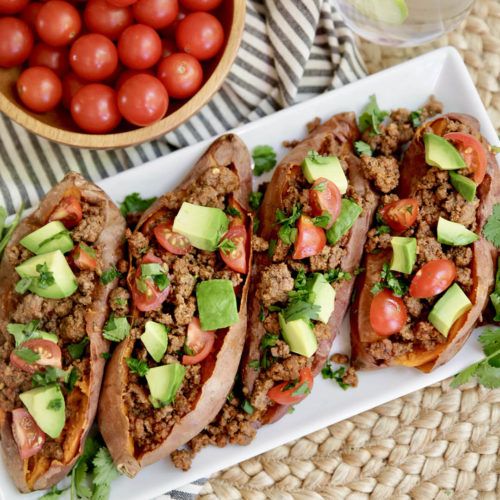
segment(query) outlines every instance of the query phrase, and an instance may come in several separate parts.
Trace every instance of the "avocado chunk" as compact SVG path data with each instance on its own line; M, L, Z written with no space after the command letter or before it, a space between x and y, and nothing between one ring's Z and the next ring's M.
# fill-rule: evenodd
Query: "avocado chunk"
M407 274L410 274L416 261L417 249L416 238L400 237L391 237L391 244L393 252L390 268L392 270Z
M466 312L472 308L472 303L459 286L458 284L454 283L434 305L428 316L429 322L443 335L447 337L450 330L455 321L459 318Z
M16 347L20 345L28 340L33 339L39 339L39 338L51 341L57 344L58 342L58 336L53 333L42 331L32 327L32 323L25 324L9 323L7 326L7 332L14 336Z
M59 249L53 252L33 257L27 260L15 268L21 278L31 278L31 283L28 289L33 293L45 298L59 299L71 296L76 291L78 286L76 279L63 254Z
M379 22L397 25L403 24L409 13L408 7L405 0L350 0L350 2L362 15Z
M222 328L228 327L238 322L239 318L236 298L232 282L225 279L214 279L200 282L196 288L197 303L200 321L202 329L206 331L216 330Z
M464 168L467 166L463 158L455 147L448 141L442 137L432 133L424 133L425 156L426 164L445 170L456 170Z
M54 439L60 435L64 427L66 418L65 411L65 401L59 385L54 384L33 389L20 394L19 397L41 430Z
M462 246L470 244L479 239L479 236L475 233L471 231L461 224L450 221L439 216L437 227L437 238L438 242L444 244L452 246Z
M303 161L302 166L303 173L307 180L312 183L319 178L326 178L335 184L339 190L341 194L345 194L348 187L348 181L338 158L334 156L321 156L316 154L307 156Z
M338 218L326 233L327 239L329 244L332 245L338 242L344 234L348 232L362 212L362 208L357 204L351 200L344 197L341 202L341 211Z
M151 396L151 401L154 407L158 407L170 404L174 401L177 392L181 385L185 375L185 367L178 363L172 363L174 364L163 365L149 369L149 370L145 376L147 381Z
M211 251L215 251L222 236L227 232L228 226L228 218L224 212L219 208L207 207L184 202L174 220L173 227L173 231L186 237L194 247L202 250Z
M464 199L470 202L474 200L476 192L477 185L473 180L467 177L452 171L449 172L450 177L450 181L454 188L462 195Z
M32 232L20 240L20 244L22 245L33 253L37 255L48 253L56 250L60 250L63 253L69 252L74 246L72 239L64 225L59 221L53 221Z
M314 273L307 281L307 286L312 298L312 303L320 308L318 314L318 320L325 324L328 323L330 317L334 309L335 294L335 290L322 274L318 273Z
M309 323L301 319L294 320L286 322L282 314L279 312L279 322L282 334L283 337L292 352L308 357L312 356L316 351L318 347L317 339Z
M166 351L168 344L168 333L167 329L163 324L152 321L147 321L145 325L145 331L140 338L146 349L151 356L156 362L160 362Z

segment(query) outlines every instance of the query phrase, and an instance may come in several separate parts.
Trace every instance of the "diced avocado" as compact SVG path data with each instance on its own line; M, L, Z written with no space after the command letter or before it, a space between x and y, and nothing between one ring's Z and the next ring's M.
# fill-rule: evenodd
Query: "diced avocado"
M339 216L330 229L327 230L326 234L329 245L332 245L338 242L344 234L346 234L353 225L362 212L362 208L350 199L343 198L341 204L341 211Z
M222 328L228 327L238 322L239 318L236 298L232 282L225 279L214 279L200 282L196 288L197 303L200 321L202 329L206 331L216 330Z
M341 194L345 194L348 187L348 181L338 158L334 156L325 157L317 155L318 156L309 156L305 158L302 164L303 173L307 180L312 183L319 178L325 178L333 182L339 190Z
M450 221L439 216L437 227L437 239L439 243L454 246L462 246L467 245L479 239L479 236L475 233L471 231L461 224Z
M176 394L182 383L185 373L185 367L178 363L172 363L174 364L163 365L149 369L149 370L145 376L149 387L153 406L167 405L174 401Z
M393 252L390 268L391 270L401 272L407 274L411 273L416 260L417 250L416 238L400 237L391 237L391 244Z
M428 316L429 321L440 333L446 337L455 321L472 307L472 303L459 286L458 284L454 283L434 305Z
M464 168L467 166L463 158L455 147L448 141L442 137L432 133L424 133L425 156L426 164L445 170L456 170Z
M184 202L174 220L173 227L173 231L187 237L192 245L196 248L208 251L215 251L221 237L227 232L228 226L228 218L224 212L219 208L207 207Z
M474 200L476 192L477 185L473 180L467 177L452 171L449 172L450 177L450 181L454 188L462 195L464 199L470 202Z
M160 362L166 351L168 344L168 334L167 329L163 324L152 321L147 321L145 325L145 331L140 338L146 349L151 356L156 362Z
M48 253L59 249L63 254L73 249L74 245L72 239L64 225L59 221L54 221L49 223L29 234L20 240L20 244L22 245L33 253L38 255Z
M53 252L33 257L27 260L15 268L21 278L32 278L32 282L28 289L33 293L45 298L59 299L68 297L76 291L78 285L76 279L63 254L59 249ZM46 269L45 278L49 277L49 285L46 280L40 280L40 273L42 266Z
M312 356L316 351L318 347L317 339L309 323L301 319L294 320L286 322L282 314L279 312L279 322L282 334L283 337L292 352L308 357Z
M65 401L59 385L55 384L36 388L20 394L19 397L41 430L54 439L60 435L64 427L66 418L65 411Z
M350 0L350 3L362 14L373 20L394 25L399 25L404 23L409 13L408 7L405 0Z
M335 294L335 290L325 278L323 274L318 273L314 273L312 277L307 280L307 287L313 298L312 303L320 307L318 314L318 320L325 324L328 323L330 317L334 309Z
M35 329L29 332L28 325L24 324L9 323L7 326L7 332L13 335L17 346L30 339L35 339L39 338L51 341L57 344L58 342L58 338L56 334L43 331Z

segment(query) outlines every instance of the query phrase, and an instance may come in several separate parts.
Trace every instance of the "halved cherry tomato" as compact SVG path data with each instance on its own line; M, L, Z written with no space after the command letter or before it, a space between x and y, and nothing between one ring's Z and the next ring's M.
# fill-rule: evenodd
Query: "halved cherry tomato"
M13 350L10 356L10 363L14 366L29 373L35 373L40 367L49 366L53 366L58 368L62 368L62 355L60 347L55 343L49 340L43 339L31 339L21 344L21 348L29 349L39 355L39 359L33 363L29 363L19 357Z
M450 259L438 259L427 262L419 269L412 280L409 290L411 296L417 298L430 298L443 292L452 284L456 277L457 273L455 265Z
M402 232L411 227L416 220L419 212L418 203L416 199L410 198L402 199L388 204L382 208L381 213L383 221L391 227L395 232Z
M164 262L159 258L150 253L147 253L140 262L130 284L131 291L134 304L137 309L143 312L154 310L160 307L162 303L166 300L170 290L170 286L168 286L163 290L160 291L157 285L150 279L146 279L141 282L147 287L145 292L140 291L138 287L138 280L142 278L141 264L154 263L162 264Z
M153 230L155 236L159 244L168 251L176 255L186 255L192 248L188 238L172 231L172 223L163 223L157 225Z
M183 355L182 362L183 365L193 365L199 363L207 357L211 351L215 340L215 331L202 331L199 319L194 317L188 326L186 345L188 346L190 350L195 353L192 355Z
M313 377L311 369L307 367L301 369L300 373L300 377L298 381L290 387L290 382L284 382L277 385L268 391L268 397L275 402L282 405L290 405L298 403L304 399L312 391L313 385ZM305 383L307 387L304 386Z
M12 433L18 448L20 457L23 460L28 458L38 453L45 442L46 437L45 433L41 430L26 409L22 408L19 408L12 411Z
M246 248L247 238L247 233L245 227L241 224L237 225L233 225L224 236L223 238L233 242L236 248L234 250L226 251L222 249L219 250L221 257L228 267L241 274L246 274L248 270L247 267Z
M473 180L478 186L483 180L486 172L487 164L487 159L486 152L480 141L473 136L469 134L458 132L452 132L444 135L444 138L455 143L456 146L467 165L469 169L473 171Z
M79 200L74 196L65 196L51 214L49 217L49 222L54 221L61 221L68 230L79 224L83 217L82 208Z
M406 306L401 298L395 296L392 291L385 289L374 296L370 307L370 322L374 331L381 336L387 336L399 332L406 323L408 314Z
M94 250L83 243L81 243L76 247L75 247L72 253L73 262L78 269L83 270L89 270L94 271L97 267L97 261Z
M295 249L292 255L292 259L301 259L319 254L323 249L326 244L326 236L324 230L314 225L310 217L303 215L301 215L297 224L298 234L294 244L295 245Z
M331 227L340 214L341 208L341 193L335 184L331 181L325 178L318 178L313 184L309 192L309 199L312 210L312 215L317 216L321 215L325 212L330 216L330 220L327 226L327 229Z

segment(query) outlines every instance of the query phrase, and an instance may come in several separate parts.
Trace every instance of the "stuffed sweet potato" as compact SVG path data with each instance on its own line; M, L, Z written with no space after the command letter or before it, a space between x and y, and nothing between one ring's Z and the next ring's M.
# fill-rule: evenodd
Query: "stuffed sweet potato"
M251 185L251 158L244 144L235 135L225 135L215 141L197 163L185 181L176 189L159 198L143 215L133 233L127 234L130 260L128 283L132 301L131 333L117 347L107 368L99 408L99 428L119 471L133 477L140 468L167 456L202 430L215 416L225 401L234 381L243 348L246 329L246 308L251 260L252 221L247 206ZM111 329L118 332L123 326L128 330L126 306L119 315L112 317Z
M416 367L426 372L446 362L458 352L481 317L494 281L495 249L482 235L483 226L500 194L500 172L488 144L479 131L479 123L469 115L447 114L425 123L416 130L402 161L398 186L382 198L379 210L379 220L383 225L370 231L363 265L365 272L358 278L356 298L351 313L351 341L354 364L362 369L396 365Z
M20 491L25 492L51 487L66 476L83 450L84 440L95 417L105 361L101 354L108 350L108 344L101 334L108 310L108 297L116 285L116 280L101 279L106 270L113 268L121 257L125 222L119 211L103 191L76 173L71 173L48 193L36 210L20 223L5 251L0 270L0 427L1 447L5 464Z

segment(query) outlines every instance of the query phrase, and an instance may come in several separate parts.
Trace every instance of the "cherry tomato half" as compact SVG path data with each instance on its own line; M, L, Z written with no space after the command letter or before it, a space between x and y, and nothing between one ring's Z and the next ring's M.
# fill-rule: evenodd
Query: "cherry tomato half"
M75 265L78 269L83 270L88 270L93 271L97 269L97 261L95 251L90 247L82 243L81 243L73 249L72 254L72 258Z
M453 142L464 159L468 167L473 173L473 180L478 186L483 180L486 172L487 164L487 156L484 148L480 141L473 136L469 134L458 132L452 132L444 135L444 138Z
M301 259L313 256L321 253L326 244L326 236L324 230L314 225L310 217L303 215L302 214L297 224L298 234L294 243L295 247L292 257L294 259Z
M23 460L28 458L38 453L45 443L46 435L38 426L31 415L23 408L18 408L12 411L12 433L18 448L20 457Z
M44 3L38 2L30 2L22 11L20 16L23 21L25 21L32 30L36 30L36 19L38 14L40 10Z
M116 92L110 87L106 85L98 83L95 83L86 85L77 91L71 102L71 115L78 126L87 132L94 133L108 133L117 127L121 120L121 115L116 102Z
M0 15L8 15L17 14L27 6L29 0L0 0Z
M118 7L113 5L105 0L90 0L86 6L83 14L85 25L91 32L101 34L113 40L118 38L125 29L133 23L133 17L132 10L128 7Z
M179 0L182 6L191 11L207 11L212 10L218 7L222 2L222 0Z
M153 231L158 243L166 250L176 255L186 255L192 248L188 238L172 231L170 222L156 225Z
M34 38L32 33L25 21L12 17L0 18L0 67L9 68L22 64L28 57L33 47L34 42Z
M189 355L183 355L182 362L183 365L192 365L197 364L204 360L210 353L213 347L215 340L215 331L205 331L201 329L201 325L199 319L194 316L188 326L186 343L187 347L195 354Z
M232 250L225 250L221 248L219 251L221 257L228 267L237 272L245 275L248 271L246 250L247 242L247 233L245 227L241 224L237 225L233 225L224 236L222 240L229 240L234 244L235 248Z
M143 70L151 67L159 61L162 51L162 42L157 32L152 28L143 24L136 24L125 29L120 36L118 44L118 52L120 60L124 65L132 69Z
M77 37L81 29L81 19L78 10L68 2L61 0L50 0L44 3L39 12L36 19L36 29L41 40L50 45L55 46L63 46L68 44Z
M301 369L299 380L294 385L289 382L283 382L275 386L268 391L268 397L275 402L282 405L292 405L298 403L307 397L312 390L314 381L311 369L307 367Z
M82 208L79 199L75 196L64 196L62 199L50 215L48 221L61 221L67 229L71 229L79 224L83 217Z
M62 102L65 108L70 109L72 100L74 96L80 89L88 83L88 82L82 79L73 73L68 73L63 77L62 84Z
M419 211L417 199L408 198L406 199L401 199L388 204L382 208L381 215L384 222L397 232L402 232L411 227L416 221Z
M376 333L382 336L387 336L399 332L406 323L408 315L406 306L401 298L395 296L392 291L385 289L373 296L370 308L370 322L373 329Z
M139 74L132 77L122 84L118 91L118 108L125 119L134 125L145 126L160 120L165 114L167 110L169 101L167 91L161 82L156 78L147 74Z
M438 259L427 262L419 269L412 280L409 290L411 296L417 298L428 298L433 297L443 292L452 284L456 277L457 273L455 265L450 259Z
M10 363L17 368L30 373L35 373L40 367L49 366L60 368L62 367L62 353L60 347L54 342L44 339L31 339L21 344L22 349L23 348L29 349L39 355L39 358L36 362L30 363L22 359L15 352L15 350L11 352L10 359Z
M203 79L203 70L201 65L198 60L189 54L181 53L177 53L164 58L160 63L158 67L158 77L165 87L168 93L171 98L184 99L191 97L198 91L201 86Z
M165 28L174 22L179 12L178 0L138 0L133 6L133 14L138 23L141 23L149 26L157 30Z
M29 66L41 66L46 67L52 70L60 77L67 73L69 68L68 55L68 50L64 47L53 47L42 42L35 46L29 57Z
M224 32L221 24L215 16L205 12L194 12L186 16L179 24L176 31L176 43L180 50L192 55L199 60L206 60L215 56L220 50L224 42Z
M39 66L28 68L22 72L17 81L17 89L19 97L25 106L34 112L41 113L47 112L55 108L61 100L62 94L62 84L55 72L48 68Z
M313 215L316 216L322 215L325 211L330 216L330 220L327 226L327 229L331 227L340 214L341 208L341 193L335 184L325 178L318 178L313 184L309 192L309 199L311 206Z

